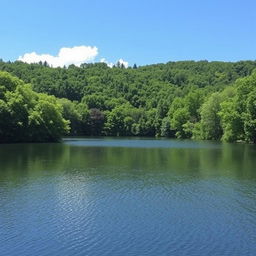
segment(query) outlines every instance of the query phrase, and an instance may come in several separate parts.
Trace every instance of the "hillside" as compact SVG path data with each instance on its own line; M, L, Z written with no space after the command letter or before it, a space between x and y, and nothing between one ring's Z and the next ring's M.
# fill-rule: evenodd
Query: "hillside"
M79 67L72 65L67 68L51 68L47 63L33 64L27 64L17 61L13 63L0 61L0 70L5 71L32 85L33 90L38 93L45 93L56 96L62 109L62 114L65 119L70 121L71 135L100 135L123 136L167 136L181 138L187 138L210 139L232 141L241 140L255 142L255 136L255 92L256 74L252 74L256 66L256 61L225 62L189 61L172 62L138 67L135 65L131 68L125 68L121 65L111 68L104 63L84 64Z

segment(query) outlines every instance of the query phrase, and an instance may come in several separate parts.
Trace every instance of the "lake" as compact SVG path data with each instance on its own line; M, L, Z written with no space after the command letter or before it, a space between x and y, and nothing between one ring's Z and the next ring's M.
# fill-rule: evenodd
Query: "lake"
M230 255L256 255L256 147L255 145L161 139L79 138L68 138L57 144L0 144L0 256L43 256L50 255L75 256L79 255L98 256L108 255L112 256L139 255L159 256L166 255L188 256L211 255L221 256Z

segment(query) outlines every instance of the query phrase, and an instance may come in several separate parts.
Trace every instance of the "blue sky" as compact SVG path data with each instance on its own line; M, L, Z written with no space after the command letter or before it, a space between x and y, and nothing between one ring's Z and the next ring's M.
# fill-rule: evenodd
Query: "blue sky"
M200 0L131 0L127 1L105 0L69 0L45 0L41 1L31 0L1 0L0 31L1 36L0 45L0 58L13 61L27 53L35 52L39 54L46 54L56 56L62 47L86 46L97 47L97 52L91 60L99 61L103 58L110 62L114 62L119 59L125 60L132 66L134 62L140 65L180 60L214 60L231 61L256 59L256 1L250 0L216 0L212 1Z

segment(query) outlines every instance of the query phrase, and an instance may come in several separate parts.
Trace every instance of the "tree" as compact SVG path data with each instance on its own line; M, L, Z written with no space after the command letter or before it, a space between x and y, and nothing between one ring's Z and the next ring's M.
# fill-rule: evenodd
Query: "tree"
M93 108L89 110L89 119L90 135L101 135L105 119L104 113L98 109L97 108Z
M175 111L171 120L171 124L170 125L172 130L175 130L176 132L175 134L177 138L186 138L188 137L188 133L187 132L183 130L185 124L188 122L189 118L189 114L188 110L184 107L185 108L180 108Z
M57 141L69 130L68 123L62 116L61 112L62 112L61 106L57 103L57 99L53 96L49 96L45 94L39 94L33 91L30 85L26 84L22 81L4 72L0 72L0 86L1 90L0 109L0 142L10 142L33 141Z
M216 140L220 139L223 133L222 127L221 124L221 119L219 113L221 109L220 105L222 101L221 96L219 93L213 93L208 99L202 106L200 114L201 116L201 123L200 121L201 127L201 138L204 139L212 139Z
M244 120L244 124L245 140L251 142L256 143L256 90L254 89L255 90L250 93L246 102L246 111L243 116Z
M85 63L78 67L72 64L67 68L51 68L47 63L33 64L27 64L20 61L12 62L0 62L0 70L10 72L0 74L1 126L2 139L11 141L20 139L24 140L31 139L28 135L32 124L39 131L44 126L49 128L53 133L52 128L40 111L49 111L55 103L49 98L45 99L48 103L39 103L40 97L37 93L45 93L62 99L57 99L57 112L61 112L63 118L70 121L71 135L94 135L98 134L115 135L157 136L164 135L183 138L194 138L254 141L254 119L253 108L254 100L251 94L255 93L256 77L252 70L256 68L256 61L244 61L235 63L227 62L187 61L169 62L165 64L148 65L139 67L134 63L134 68L123 68L122 63L118 63L116 68L111 68L103 63ZM50 133L42 135L52 140ZM35 111L37 104L41 105L40 110ZM31 84L30 88L25 84ZM54 117L58 120L58 114ZM40 136L34 134L34 138Z
M77 102L73 102L67 99L63 98L59 99L58 98L58 102L62 107L62 114L64 119L70 121L70 135L81 135L81 127L82 117L77 108L78 103Z
M236 100L234 99L232 100L224 101L221 105L221 110L219 113L221 118L221 122L223 130L223 134L222 139L224 141L232 142L241 139L243 139L243 121L241 115L238 111L237 109Z

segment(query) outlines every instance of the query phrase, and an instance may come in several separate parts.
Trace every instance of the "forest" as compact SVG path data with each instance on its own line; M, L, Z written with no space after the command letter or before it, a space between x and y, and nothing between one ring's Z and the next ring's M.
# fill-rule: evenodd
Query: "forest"
M72 65L61 68L51 68L48 63L27 64L19 61L7 62L0 60L0 142L37 142L58 141L64 136L145 136L168 137L186 139L218 140L230 142L242 141L256 143L256 70L256 61L222 62L194 61L183 61L143 66L134 65L126 68L118 62L114 67L108 67L106 63L83 64L79 67Z

